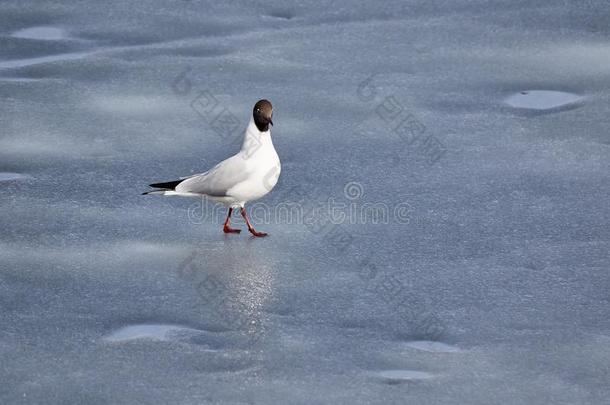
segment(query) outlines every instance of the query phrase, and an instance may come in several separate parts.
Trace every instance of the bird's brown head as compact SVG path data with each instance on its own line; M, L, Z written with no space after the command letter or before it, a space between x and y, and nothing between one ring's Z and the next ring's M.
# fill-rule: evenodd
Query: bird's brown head
M272 117L273 115L273 109L272 105L267 99L263 99L258 101L255 105L253 109L253 118L256 125L259 131L263 132L268 131L269 125L273 125Z

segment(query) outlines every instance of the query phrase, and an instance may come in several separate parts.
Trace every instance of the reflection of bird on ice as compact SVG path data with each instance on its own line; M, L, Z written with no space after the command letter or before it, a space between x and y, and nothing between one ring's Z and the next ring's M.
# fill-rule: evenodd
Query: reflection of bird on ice
M231 331L241 331L247 334L248 339L260 337L264 331L264 318L266 305L272 297L275 275L274 262L273 258L261 255L261 250L252 246L253 239L239 242L234 239L226 239L218 242L216 246L208 246L205 250L197 249L180 264L179 276L191 284L201 299L201 303L197 303L208 316L210 322ZM211 249L214 253L214 260L210 260L208 255ZM239 249L239 254L235 254L235 249Z

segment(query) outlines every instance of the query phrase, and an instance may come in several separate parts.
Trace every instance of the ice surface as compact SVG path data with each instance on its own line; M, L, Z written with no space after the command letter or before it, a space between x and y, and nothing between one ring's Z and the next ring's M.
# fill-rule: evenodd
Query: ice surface
M453 0L364 2L215 2L202 0L79 2L22 0L0 2L0 174L0 404L547 404L601 404L609 398L610 337L609 292L610 240L609 33L607 2ZM282 161L282 175L273 193L248 207L258 229L271 233L267 239L221 233L224 208L194 200L139 195L152 183L203 171L235 151L255 100L265 97L274 102L274 142ZM337 205L336 227L318 213L314 224L302 224L302 213L290 211L288 201L307 211L323 203ZM246 229L237 216L234 225Z

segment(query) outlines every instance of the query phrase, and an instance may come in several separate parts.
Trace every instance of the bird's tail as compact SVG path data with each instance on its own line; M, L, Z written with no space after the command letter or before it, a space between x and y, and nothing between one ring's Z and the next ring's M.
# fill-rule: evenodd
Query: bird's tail
M184 195L181 193L179 193L173 190L153 190L151 191L150 191L142 193L142 195L163 195L167 196L178 195Z

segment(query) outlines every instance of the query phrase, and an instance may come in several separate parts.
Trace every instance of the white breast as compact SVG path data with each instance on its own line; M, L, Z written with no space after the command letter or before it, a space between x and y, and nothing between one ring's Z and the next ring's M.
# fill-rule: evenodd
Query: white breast
M261 198L270 192L274 187L277 184L281 170L281 166L279 158L272 143L270 131L262 133L251 123L247 131L245 140L239 155L245 160L248 177L243 181L237 184L233 187L227 193L243 204L243 203Z

